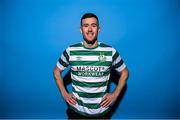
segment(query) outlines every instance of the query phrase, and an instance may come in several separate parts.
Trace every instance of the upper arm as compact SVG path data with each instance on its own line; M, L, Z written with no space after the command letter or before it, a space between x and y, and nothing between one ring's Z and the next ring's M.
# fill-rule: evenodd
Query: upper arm
M67 48L68 49L64 50L61 56L58 60L56 65L62 72L67 66L68 68L69 62L69 55L70 57L69 53L69 49Z
M61 73L62 71L59 67L55 66L54 71L54 73Z
M126 66L123 60L118 52L113 48L112 49L113 54L112 57L112 67L118 72L122 72L126 67Z
M62 70L56 66L55 67L53 73L55 80L58 80L62 78L62 74L63 70Z
M121 75L124 75L128 77L129 76L129 72L127 68L128 67L124 68L121 72Z

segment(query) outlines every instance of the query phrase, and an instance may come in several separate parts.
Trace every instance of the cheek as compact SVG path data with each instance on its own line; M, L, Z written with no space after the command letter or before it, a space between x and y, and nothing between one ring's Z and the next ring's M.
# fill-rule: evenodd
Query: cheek
M96 30L92 30L97 34L99 32L98 29L94 29Z
M89 30L85 28L83 28L82 31L84 33Z
M97 28L93 28L93 32L94 31L98 32L99 29Z

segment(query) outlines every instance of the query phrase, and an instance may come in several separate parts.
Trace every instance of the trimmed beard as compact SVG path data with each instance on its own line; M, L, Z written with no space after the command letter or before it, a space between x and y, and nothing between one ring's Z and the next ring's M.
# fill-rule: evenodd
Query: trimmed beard
M95 37L92 41L88 41L85 37L84 35L83 38L86 42L88 44L92 44L92 45L97 41L97 37Z

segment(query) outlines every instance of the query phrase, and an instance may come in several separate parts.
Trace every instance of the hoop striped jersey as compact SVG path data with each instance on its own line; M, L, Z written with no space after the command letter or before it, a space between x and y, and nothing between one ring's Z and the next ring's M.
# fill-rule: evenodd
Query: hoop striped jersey
M83 44L83 42L76 44L69 47L65 50L59 59L57 63L57 67L62 70L63 70L68 66L70 65L71 67L72 90L72 92L77 99L77 101L76 105L70 107L74 110L80 114L88 116L92 116L92 115L96 116L101 115L106 112L107 112L109 108L104 108L100 106L100 102L101 102L103 97L106 93L108 82L110 75L110 68L112 67L119 72L121 72L126 66L119 54L114 48L103 43L99 42L97 47L92 49L86 48Z

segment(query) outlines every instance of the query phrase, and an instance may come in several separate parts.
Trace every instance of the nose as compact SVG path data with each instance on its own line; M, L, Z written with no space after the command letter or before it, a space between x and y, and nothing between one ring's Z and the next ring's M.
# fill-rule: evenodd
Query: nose
M88 28L88 31L92 31L92 27L90 25Z

